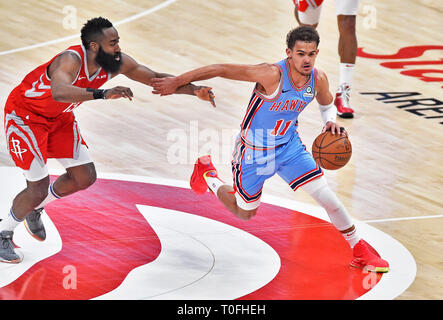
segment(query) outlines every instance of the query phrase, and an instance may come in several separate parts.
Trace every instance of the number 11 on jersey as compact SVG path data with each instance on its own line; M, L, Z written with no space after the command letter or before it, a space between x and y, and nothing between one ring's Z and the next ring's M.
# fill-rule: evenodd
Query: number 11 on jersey
M293 121L291 120L286 122L283 127L284 120L282 119L276 121L276 124L274 128L271 132L270 134L274 136L278 136L276 135L282 136L285 134L292 123ZM283 129L280 131L281 127Z

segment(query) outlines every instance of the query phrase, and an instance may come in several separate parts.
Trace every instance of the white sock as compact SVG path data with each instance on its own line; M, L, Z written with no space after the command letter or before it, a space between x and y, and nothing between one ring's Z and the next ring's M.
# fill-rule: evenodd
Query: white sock
M352 83L355 66L355 64L345 63L340 63L339 72L339 85L346 84L347 84L350 88Z
M53 183L51 183L48 189L48 194L46 198L34 209L38 209L43 207L49 203L57 199L58 199L62 198L56 194L53 189Z
M0 221L0 231L4 231L5 230L9 231L13 231L22 221L15 217L11 207L9 214L8 215L8 216Z
M215 195L217 196L217 192L220 187L227 184L217 177L213 177L205 175L205 179L208 186Z
M352 231L345 233L341 232L343 236L350 246L352 249L360 240L360 238L355 227L354 228Z

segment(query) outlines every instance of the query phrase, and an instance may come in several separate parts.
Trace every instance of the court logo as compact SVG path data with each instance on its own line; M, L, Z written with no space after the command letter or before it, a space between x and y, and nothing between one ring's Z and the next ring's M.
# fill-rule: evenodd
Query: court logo
M423 97L421 93L417 92L359 92L363 95L372 95L376 96L375 100L379 101L385 104L394 104L399 109L403 110L420 117L434 121L439 121L438 124L443 124L443 101L433 98Z
M22 154L28 151L26 150L28 149L22 149L20 146L20 140L17 140L12 137L11 140L12 147L10 149L11 153L13 153L19 158L23 161L23 159Z
M405 290L413 281L416 269L411 270L411 260L405 259L406 249L383 233L362 223L358 223L358 228L366 238L378 239L388 247L394 246L405 272L392 274L388 277L352 270L343 254L350 250L345 240L332 226L324 229L326 213L321 208L309 207L309 215L298 211L294 202L275 197L268 197L261 205L262 214L246 223L227 212L225 208L213 199L213 194L195 195L188 187L188 182L126 175L102 174L95 184L80 194L74 194L60 201L55 201L45 208L46 213L42 216L47 232L47 240L41 243L30 237L22 223L14 232L14 241L25 255L22 263L13 268L0 262L0 299L51 300L70 299L74 300L95 299L158 299L173 300L229 299L260 300L272 298L277 300L300 299L337 299L376 298L391 299ZM9 167L0 167L0 176L8 178L9 185L0 185L0 212L7 212L11 201L17 192L23 188L21 173ZM332 273L326 272L319 282L317 269L311 272L305 268L315 261L328 261L328 268L334 269ZM77 224L74 217L80 211L88 215L88 224ZM312 236L325 240L321 247L312 246ZM393 265L397 265L394 254L380 253L389 256ZM116 263L116 253L126 258ZM85 207L85 198L93 200ZM309 232L300 231L300 227L308 228ZM303 274L302 280L293 274ZM302 254L305 247L310 249ZM91 234L91 230L100 230ZM210 290L216 286L219 290Z
M442 52L443 50L443 45L425 45L423 46L411 46L400 48L397 53L384 55L382 54L374 54L368 53L363 50L365 48L358 48L357 56L364 58L384 60L388 60L379 64L382 66L391 69L401 69L400 74L407 76L418 78L420 80L426 82L433 82L443 84L443 68L441 67L443 64L443 58L432 60L411 60L409 59L421 57L425 52L435 50Z

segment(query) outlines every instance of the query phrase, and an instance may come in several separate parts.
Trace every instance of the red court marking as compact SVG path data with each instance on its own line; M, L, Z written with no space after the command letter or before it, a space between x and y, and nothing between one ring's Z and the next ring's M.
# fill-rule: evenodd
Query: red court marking
M363 48L358 48L357 52L357 56L365 58L374 59L392 60L393 59L408 59L420 57L427 51L435 50L439 51L443 51L443 46L439 45L423 45L419 46L410 46L401 48L394 54L373 54L365 52ZM443 70L437 68L437 69L415 69L401 71L400 73L407 76L415 77L425 82L443 82L443 77L427 76L424 74L436 74L434 73L442 74ZM391 61L380 63L381 66L393 69L401 69L408 65L442 65L442 59L438 60L428 61L413 60L415 61Z
M116 180L98 179L96 183L87 190L54 202L47 206L46 211L58 230L63 242L62 251L36 264L10 285L0 288L0 298L5 299L91 299L115 289L132 269L151 262L159 255L161 248L160 241L135 205L140 204L176 210L206 217L243 229L268 243L280 256L282 265L280 271L272 281L260 289L239 299L355 299L367 292L364 287L368 274L348 266L352 256L351 250L339 232L329 223L306 214L273 205L263 203L255 217L249 221L242 221L231 214L209 193L199 197L188 189L152 184ZM62 272L66 266L74 266L77 271L77 289L67 289L63 288L63 279L69 275ZM377 281L382 277L377 274Z

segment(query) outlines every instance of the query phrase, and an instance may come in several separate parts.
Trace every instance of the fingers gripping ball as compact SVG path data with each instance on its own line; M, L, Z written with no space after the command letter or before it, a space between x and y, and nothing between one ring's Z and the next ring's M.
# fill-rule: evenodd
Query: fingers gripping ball
M350 159L352 154L352 146L347 136L337 134L333 135L330 131L326 131L318 136L313 143L312 150L312 154L315 160L319 166L325 169L330 170L334 170L339 169L346 165Z

